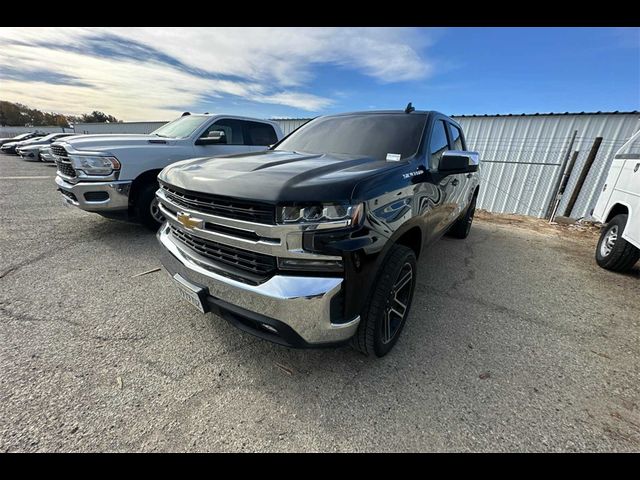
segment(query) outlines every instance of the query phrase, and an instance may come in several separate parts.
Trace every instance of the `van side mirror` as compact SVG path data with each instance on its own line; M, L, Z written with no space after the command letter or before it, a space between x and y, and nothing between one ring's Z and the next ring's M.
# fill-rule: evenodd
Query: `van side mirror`
M460 151L454 150L448 150L450 151L445 151L440 159L439 164L438 171L449 174L474 172L478 170L479 160L479 153L477 152Z
M200 145L227 144L227 140L225 132L221 130L214 130L209 132L207 137L201 137L195 141L195 145Z

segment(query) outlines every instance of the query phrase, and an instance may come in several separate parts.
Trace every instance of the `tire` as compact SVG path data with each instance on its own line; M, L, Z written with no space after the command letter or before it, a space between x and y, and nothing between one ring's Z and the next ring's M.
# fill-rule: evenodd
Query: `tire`
M394 245L388 254L375 283L361 319L358 329L351 341L352 347L366 355L384 356L393 348L401 333L408 317L415 287L417 270L416 257L414 251L407 247L400 245ZM394 295L394 288L400 285L400 289ZM409 274L408 283L402 284ZM398 315L402 308L402 317Z
M157 200L155 194L159 187L157 180L143 186L138 195L135 206L136 216L139 222L151 230L157 231L164 221L164 219L157 209Z
M455 222L447 233L448 236L459 239L464 239L468 237L472 224L474 217L476 207L476 203L477 195L474 196L464 216L460 218Z
M609 221L602 230L596 249L595 259L599 266L612 271L621 272L625 272L630 270L640 258L640 250L622 238L622 234L624 231L628 218L628 214L619 214Z

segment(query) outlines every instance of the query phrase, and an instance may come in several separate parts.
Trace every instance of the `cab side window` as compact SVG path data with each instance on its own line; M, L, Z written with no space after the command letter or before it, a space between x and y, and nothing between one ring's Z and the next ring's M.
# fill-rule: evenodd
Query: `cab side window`
M244 145L245 143L243 128L243 121L232 119L221 119L212 124L202 135L202 137L208 137L210 132L217 131L223 131L225 134L226 142L220 142L229 145Z
M264 123L248 121L245 121L245 138L248 145L263 146L267 146L277 142L277 135L272 125Z
M429 152L430 154L430 168L436 170L438 169L440 159L443 153L449 149L449 145L447 131L444 121L438 120L434 123L431 135Z
M460 129L456 126L450 123L449 122L450 132L451 138L452 150L458 150L462 151L466 150L465 146L464 146L462 134Z

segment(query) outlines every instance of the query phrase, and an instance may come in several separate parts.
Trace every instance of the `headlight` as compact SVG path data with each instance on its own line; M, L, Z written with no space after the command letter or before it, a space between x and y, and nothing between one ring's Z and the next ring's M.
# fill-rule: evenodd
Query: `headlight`
M108 175L114 170L119 170L121 166L119 161L115 157L101 156L68 155L73 167L77 170L82 170L88 175Z
M285 206L281 208L280 217L282 223L314 223L347 220L347 225L358 224L362 216L363 208L363 204L352 205L339 203L332 204L321 204L309 206Z

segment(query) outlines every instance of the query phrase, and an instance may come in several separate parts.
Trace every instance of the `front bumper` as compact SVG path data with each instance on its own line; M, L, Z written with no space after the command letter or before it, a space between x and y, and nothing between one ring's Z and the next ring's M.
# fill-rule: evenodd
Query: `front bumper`
M33 150L25 150L17 149L16 152L19 156L26 160L39 160L39 151Z
M332 309L332 301L339 302L344 278L276 275L260 285L250 285L216 273L204 267L208 260L173 240L166 222L157 233L161 248L160 260L172 278L176 273L195 286L205 288L207 292L207 304L239 328L277 343L295 347L313 347L337 344L346 341L355 334L360 320L359 316L346 322L332 317L339 315L331 312L342 309ZM273 328L267 330L264 324Z
M120 210L127 210L129 205L129 193L132 181L89 182L81 182L74 184L67 182L58 175L55 180L59 191L61 191L63 199L69 204L73 205L83 210L94 212L98 212Z

